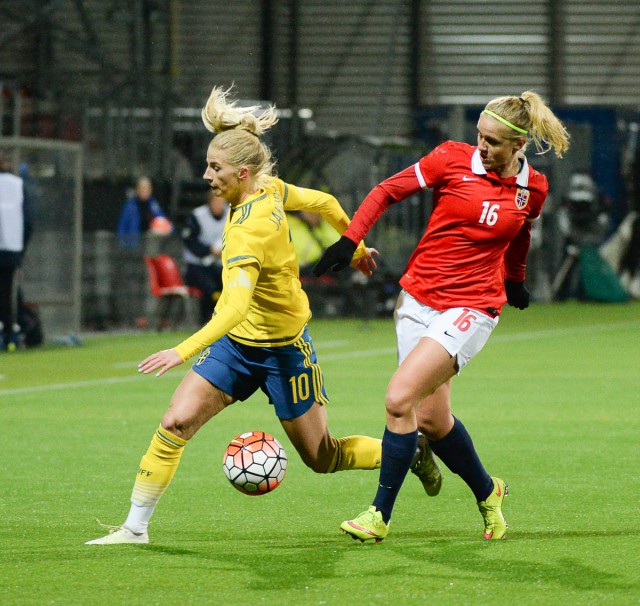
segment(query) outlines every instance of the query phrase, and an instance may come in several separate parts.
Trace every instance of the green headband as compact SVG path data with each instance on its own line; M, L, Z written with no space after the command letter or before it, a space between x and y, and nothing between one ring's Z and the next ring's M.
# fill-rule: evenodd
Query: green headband
M529 132L528 131L517 126L516 126L504 118L492 111L484 108L483 112L489 115L514 130L525 135Z

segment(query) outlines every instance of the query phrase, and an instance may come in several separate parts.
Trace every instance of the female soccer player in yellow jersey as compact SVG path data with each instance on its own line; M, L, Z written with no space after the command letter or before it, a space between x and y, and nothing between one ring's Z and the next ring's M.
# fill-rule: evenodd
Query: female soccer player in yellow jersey
M176 472L185 445L206 422L233 403L244 400L260 389L267 395L287 435L307 466L320 474L343 470L380 468L381 440L364 436L332 437L328 428L323 377L307 327L310 316L309 303L298 278L298 264L291 240L285 210L304 210L319 213L342 235L350 221L334 196L321 192L297 187L272 176L273 165L269 149L260 138L277 120L275 108L242 107L227 97L230 91L215 87L202 111L203 124L215 135L208 148L205 178L216 195L225 198L231 207L223 235L223 290L210 321L203 328L175 347L155 353L139 363L139 372L161 375L199 353L197 360L179 385L139 467L132 493L129 515L121 526L111 527L109 535L87 542L93 544L148 543L148 524L155 507ZM359 243L351 265L369 276L376 267L375 251Z

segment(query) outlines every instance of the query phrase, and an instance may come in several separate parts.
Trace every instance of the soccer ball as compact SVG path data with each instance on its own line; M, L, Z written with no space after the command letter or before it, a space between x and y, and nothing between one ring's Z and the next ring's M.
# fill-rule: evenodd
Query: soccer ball
M223 459L223 470L225 475L236 489L245 494L253 496L263 495L275 489L282 481L286 472L288 461L284 448L276 438L269 434L261 431L249 431L234 438L226 448Z

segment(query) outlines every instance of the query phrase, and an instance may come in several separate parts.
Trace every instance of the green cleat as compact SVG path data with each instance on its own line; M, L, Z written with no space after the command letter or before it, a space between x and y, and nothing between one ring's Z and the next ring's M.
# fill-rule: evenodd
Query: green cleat
M498 540L506 538L506 532L508 525L503 516L501 507L505 496L508 494L508 487L503 480L496 478L492 478L494 486L493 491L486 500L477 503L479 510L483 517L485 529L484 532L484 539L489 540Z
M367 540L375 539L376 544L380 542L388 535L390 523L386 524L383 520L381 514L374 506L370 506L368 510L360 514L354 519L343 522L340 526L342 532L350 535L353 539L357 539L363 542Z
M418 450L411 466L411 470L420 480L428 496L434 496L438 495L441 489L443 477L435 457L430 447L427 438L419 432L418 437Z

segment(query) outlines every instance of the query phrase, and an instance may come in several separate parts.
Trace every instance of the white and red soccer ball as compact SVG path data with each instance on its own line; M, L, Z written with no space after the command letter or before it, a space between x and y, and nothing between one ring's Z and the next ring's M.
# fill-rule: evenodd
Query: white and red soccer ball
M284 448L276 438L269 434L261 431L249 431L234 438L226 448L223 459L223 470L225 475L236 489L245 494L253 496L262 495L272 491L279 486L284 478L286 472L288 461Z

